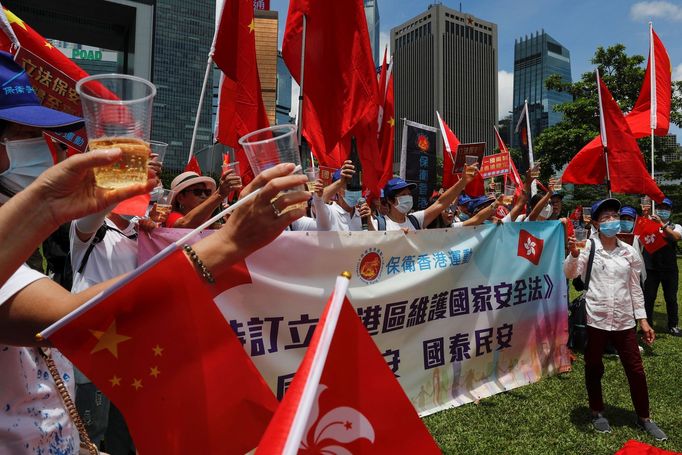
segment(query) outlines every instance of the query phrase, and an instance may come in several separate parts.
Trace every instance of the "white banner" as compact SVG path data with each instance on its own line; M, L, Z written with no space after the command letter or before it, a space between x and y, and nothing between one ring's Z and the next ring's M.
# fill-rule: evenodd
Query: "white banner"
M215 298L217 304L272 389L280 398L293 377L338 275L347 270L353 274L349 291L350 300L418 412L424 415L472 401L533 382L570 364L565 347L567 332L566 281L562 269L564 250L563 228L560 222L489 224L472 228L420 231L407 234L400 232L286 232L273 242L246 259L247 275L234 274L236 285ZM186 231L174 229L157 229L152 236L140 235L140 259L144 260L170 242L178 239Z

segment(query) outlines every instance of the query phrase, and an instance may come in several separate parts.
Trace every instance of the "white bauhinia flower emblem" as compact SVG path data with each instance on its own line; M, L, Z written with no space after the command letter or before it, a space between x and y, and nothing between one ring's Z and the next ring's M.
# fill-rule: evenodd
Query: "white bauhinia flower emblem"
M647 244L651 244L655 242L656 237L654 234L650 234L646 236L645 237L645 243Z
M309 415L307 427L299 448L304 453L310 453L330 455L351 455L350 451L342 445L364 438L373 443L375 438L374 430L368 419L356 409L349 407L343 406L332 409L317 420L319 413L319 399L322 393L327 389L327 385L319 384L317 392L317 397Z
M529 256L535 255L536 251L535 249L536 245L536 243L529 238L528 238L524 244L525 245L523 245L526 250L526 255Z

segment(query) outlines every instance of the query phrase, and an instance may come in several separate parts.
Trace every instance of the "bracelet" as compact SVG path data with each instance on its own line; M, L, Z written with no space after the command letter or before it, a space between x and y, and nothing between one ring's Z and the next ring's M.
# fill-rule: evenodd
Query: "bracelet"
M184 251L188 254L193 263L199 268L201 276L210 284L215 284L215 279L211 273L197 254L189 244L184 244L183 247Z

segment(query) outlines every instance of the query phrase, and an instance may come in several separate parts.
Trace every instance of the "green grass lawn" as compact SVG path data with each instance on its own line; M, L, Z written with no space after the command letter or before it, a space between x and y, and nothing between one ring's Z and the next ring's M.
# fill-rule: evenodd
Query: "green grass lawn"
M614 454L628 439L636 439L667 450L682 452L682 339L668 335L664 301L660 289L656 303L654 329L658 335L651 349L647 349L643 355L649 389L651 416L670 438L665 442L658 442L635 426L635 416L625 375L618 358L605 358L605 373L602 383L606 406L605 413L614 431L610 434L598 434L591 427L584 378L584 363L581 353L569 373L544 379L539 382L481 400L479 404L469 404L426 417L424 422L445 454ZM678 306L682 299L682 292L678 291ZM678 261L682 271L682 261Z

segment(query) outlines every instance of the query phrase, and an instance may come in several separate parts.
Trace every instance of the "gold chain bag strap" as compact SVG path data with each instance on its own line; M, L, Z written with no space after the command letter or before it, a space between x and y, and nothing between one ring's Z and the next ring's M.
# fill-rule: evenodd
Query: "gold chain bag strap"
M59 393L72 421L76 427L80 436L81 446L80 454L85 454L96 455L100 453L96 445L90 439L84 425L73 401L58 371L50 351L46 352L44 348L38 348L57 387Z

